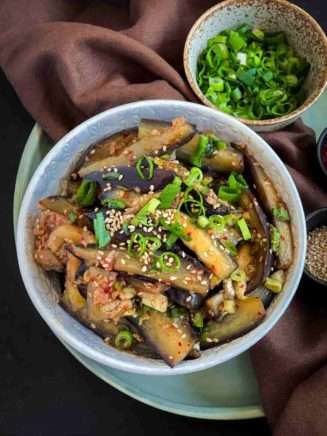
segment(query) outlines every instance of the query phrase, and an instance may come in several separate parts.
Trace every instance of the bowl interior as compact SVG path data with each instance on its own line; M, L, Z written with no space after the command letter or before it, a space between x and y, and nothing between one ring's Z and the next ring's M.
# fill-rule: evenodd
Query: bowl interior
M215 6L202 15L194 25L190 32L186 42L184 54L184 65L188 79L194 91L201 100L207 105L215 107L202 93L196 81L197 61L200 54L206 47L208 39L226 29L233 28L245 23L251 26L260 27L266 31L271 32L284 31L291 46L310 63L311 68L304 86L307 93L307 98L303 105L292 113L273 119L279 122L295 113L300 112L317 99L325 87L327 80L327 44L325 34L313 18L296 6L283 0L228 0ZM267 124L273 120L245 120L247 124Z
M169 375L187 373L202 370L223 362L243 352L264 336L272 327L284 312L296 290L304 267L304 256L306 245L306 232L304 215L301 202L294 184L285 167L274 152L257 134L234 118L201 105L175 101L146 101L137 103L133 103L109 110L90 119L65 136L49 153L40 164L28 187L23 200L17 228L17 249L19 264L24 282L30 297L40 314L57 336L81 353L102 364L127 371L156 375ZM276 297L263 322L256 328L245 335L228 343L204 352L200 358L195 360L185 361L173 369L167 367L163 362L144 358L121 352L105 344L98 336L75 320L57 304L59 284L55 277L45 273L33 260L33 243L32 224L37 211L37 203L40 198L58 193L60 180L65 177L82 152L89 146L119 131L137 126L141 118L169 121L182 115L200 130L213 130L221 137L231 142L247 144L251 151L273 180L283 199L288 205L292 221L293 233L296 237L294 262L288 273L284 291Z

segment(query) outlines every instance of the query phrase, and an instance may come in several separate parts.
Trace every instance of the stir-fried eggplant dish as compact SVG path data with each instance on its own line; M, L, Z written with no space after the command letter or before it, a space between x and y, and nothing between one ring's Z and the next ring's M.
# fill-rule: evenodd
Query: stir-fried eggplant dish
M36 262L45 270L58 272L62 279L61 305L82 323L101 335L108 345L144 356L163 359L171 367L186 359L197 358L203 350L243 335L263 320L267 308L276 294L282 291L288 269L292 262L293 247L289 213L271 181L245 145L228 144L211 131L199 132L183 118L177 118L170 123L142 120L137 128L121 132L91 147L79 162L76 168L62 184L60 195L44 198L39 203L40 210L34 225Z

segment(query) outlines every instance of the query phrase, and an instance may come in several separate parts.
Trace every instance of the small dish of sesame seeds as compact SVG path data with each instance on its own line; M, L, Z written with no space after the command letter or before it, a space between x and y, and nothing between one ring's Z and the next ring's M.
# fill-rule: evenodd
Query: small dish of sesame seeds
M308 236L306 257L305 266L305 273L313 280L322 285L327 286L327 208L321 208L308 215L306 219L307 225Z
M232 358L249 348L268 332L286 309L296 289L303 271L306 246L304 213L295 185L281 161L258 135L231 117L196 104L173 101L144 101L109 110L79 126L59 142L41 163L27 189L22 205L17 230L17 250L21 272L27 290L38 311L56 334L77 351L104 365L127 371L151 375L184 374L205 369Z

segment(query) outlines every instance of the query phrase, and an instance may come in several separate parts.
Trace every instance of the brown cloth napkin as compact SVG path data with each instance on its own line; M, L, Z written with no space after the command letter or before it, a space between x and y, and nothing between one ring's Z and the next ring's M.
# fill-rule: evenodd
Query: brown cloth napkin
M77 124L96 113L113 106L132 101L156 98L195 100L183 76L182 51L186 35L192 24L201 13L217 2L213 0L134 0L127 1L72 0L0 0L0 64L27 109L50 136L56 140ZM263 398L264 407L275 436L327 436L327 298L318 288L304 283L285 315L269 335L254 347L252 354ZM316 182L314 165L315 141L313 132L298 122L283 131L266 134L265 138L284 160L296 182L307 210L327 205L327 193Z

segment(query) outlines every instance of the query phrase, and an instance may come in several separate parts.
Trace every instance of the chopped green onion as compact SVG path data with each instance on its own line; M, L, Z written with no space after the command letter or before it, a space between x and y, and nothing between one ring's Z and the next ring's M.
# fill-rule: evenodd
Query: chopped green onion
M263 41L265 36L264 32L260 29L259 28L256 28L252 29L252 34L257 40L262 41Z
M242 175L233 171L230 175L228 179L228 183L231 189L238 189L242 191L248 188L248 185L246 181Z
M167 252L162 253L159 257L156 262L156 265L158 262L159 266L160 264L159 269L164 272L177 272L180 268L181 262L179 257L176 253L167 251Z
M143 256L146 250L146 241L144 236L140 233L133 233L127 243L128 249L128 254L131 255Z
M159 206L161 201L155 198L154 198L149 201L149 202L145 204L135 216L132 221L133 226L134 225L147 225L147 219L149 215L154 213Z
M96 194L97 186L96 182L85 179L84 179L80 185L74 197L74 199L80 206L87 207L92 206L95 201L96 197Z
M193 326L199 329L202 329L204 325L204 319L203 314L199 311L198 311L193 314L192 321Z
M204 135L200 135L197 147L195 151L191 157L191 163L197 167L201 167L202 165L202 158L205 156L207 147L209 140L208 136Z
M269 277L265 280L264 285L265 287L273 292L277 293L281 292L283 287L283 283L279 280L271 277Z
M239 282L245 282L247 280L247 276L246 273L238 268L232 273L230 277L232 281Z
M191 216L197 217L203 215L205 215L205 208L203 202L203 198L201 193L191 188L189 188L185 191L183 200L181 203L179 207L181 208L183 206L188 214Z
M174 320L177 320L182 319L188 316L187 310L185 308L173 306L170 310L169 312L169 316Z
M77 217L76 213L71 211L71 212L68 213L68 218L71 223L72 223L76 222L77 218Z
M218 197L222 200L227 201L233 203L239 200L241 195L241 191L238 189L232 188L228 186L220 186L218 193Z
M288 212L285 208L282 207L278 208L276 207L272 209L273 216L277 219L281 221L289 221L290 219Z
M94 231L96 239L97 245L100 248L104 248L110 243L111 239L111 237L105 225L105 218L103 213L102 212L98 212L93 222Z
M102 175L102 179L105 180L116 180L120 178L121 174L117 171L110 171L108 172L104 172Z
M223 216L219 215L211 215L209 218L209 220L208 227L217 231L220 232L224 231L226 224L225 218Z
M133 337L132 333L128 330L127 329L125 330L121 330L115 337L114 343L116 348L124 350L130 349L133 343Z
M109 208L114 209L122 209L126 208L126 202L120 199L107 198L102 200L102 204Z
M139 177L144 180L151 180L154 174L154 164L153 159L147 156L142 156L144 157L139 158L136 163L136 171Z
M206 216L202 215L203 216L199 216L197 220L197 223L200 228L205 228L207 227L209 223L209 219Z
M271 247L272 251L278 254L280 246L281 235L278 229L272 225L270 225L270 231Z
M239 33L234 31L230 31L229 36L229 43L232 48L237 52L239 52L246 44L245 40L241 37Z
M196 167L192 167L189 173L184 182L188 187L192 187L194 183L201 182L203 178L203 174L200 168Z
M303 86L309 71L310 66L306 60L299 57L289 45L285 33L281 32L270 34L259 28L255 27L251 28L247 25L242 25L235 29L226 30L208 40L207 45L198 58L197 67L197 82L204 95L219 109L235 116L250 119L268 119L284 115L294 110L302 104L306 97ZM196 155L194 165L201 166L201 159Z
M146 245L146 249L152 252L153 253L157 251L161 246L161 242L159 238L155 236L147 236L146 238L145 236Z
M159 198L160 202L160 207L161 209L165 209L170 208L173 204L178 195L181 191L181 180L179 177L175 177L172 183L167 184L163 189L160 194Z
M237 249L235 245L236 244L234 244L230 241L224 241L223 244L224 246L229 252L232 256L237 256Z
M167 237L165 244L166 244L167 249L171 249L174 246L178 239L178 236L176 234L172 233L170 233Z
M248 240L250 240L252 237L250 230L244 218L241 218L241 219L237 221L238 226L241 232L242 236L245 241Z

